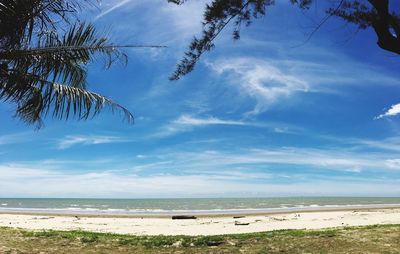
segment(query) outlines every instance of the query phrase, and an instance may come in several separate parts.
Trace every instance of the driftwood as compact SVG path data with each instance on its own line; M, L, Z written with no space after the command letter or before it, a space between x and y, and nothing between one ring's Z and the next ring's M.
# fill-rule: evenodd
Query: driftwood
M175 215L177 216L172 216L172 219L175 220L191 219L196 219L198 218L194 216L180 215Z
M234 216L233 218L235 219L244 218L246 217L244 216Z
M249 223L241 223L236 221L235 224L235 226L243 226L251 224Z

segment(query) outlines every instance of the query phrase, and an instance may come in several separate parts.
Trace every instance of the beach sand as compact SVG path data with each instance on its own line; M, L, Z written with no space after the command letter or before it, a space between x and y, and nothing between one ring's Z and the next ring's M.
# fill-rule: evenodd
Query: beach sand
M400 224L400 208L393 208L389 209L368 209L333 211L313 211L275 214L264 214L214 216L200 216L196 219L180 220L172 220L171 217L115 217L109 216L105 217L99 216L77 215L2 214L0 214L0 226L20 228L36 230L81 230L97 232L105 232L122 234L145 235L212 235L246 233L267 231L285 229L317 229L348 226L355 226L381 224Z

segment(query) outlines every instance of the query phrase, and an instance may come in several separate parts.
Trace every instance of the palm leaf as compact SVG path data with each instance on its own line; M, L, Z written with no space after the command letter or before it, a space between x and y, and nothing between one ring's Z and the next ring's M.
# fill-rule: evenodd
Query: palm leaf
M38 83L32 82L31 85L26 90L22 98L18 98L17 116L21 118L29 124L37 123L39 127L42 125L42 119L51 112L53 117L59 119L64 119L68 120L71 116L80 120L86 120L99 114L105 107L109 107L113 113L117 111L121 112L128 123L132 123L134 118L129 110L110 99L97 93L78 88L39 79L35 76L34 80L38 80Z
M87 119L95 116L105 107L111 108L113 112L117 110L123 113L128 122L133 122L133 115L125 108L106 97L86 90L87 64L100 59L105 59L105 67L109 68L115 61L127 62L127 57L119 48L124 47L162 47L150 45L114 45L110 43L106 36L99 35L93 25L77 21L71 22L71 18L83 4L89 4L91 0L78 1L70 0L0 0L0 100L11 102L16 105L16 115L31 124L36 123L41 125L43 116L50 115L58 119L66 119L73 117L80 119ZM59 27L67 27L65 31Z
M46 80L33 74L18 73L14 71L8 71L5 80L9 81L4 85L0 85L0 99L11 101L17 104L16 115L31 125L35 123L40 127L42 124L42 119L51 112L53 117L59 119L64 119L68 120L71 115L80 120L86 120L99 114L103 108L107 107L111 108L112 112L118 111L121 112L128 123L132 123L134 118L132 114L124 107L110 99L97 93L91 92L78 87L72 87L67 85L61 84ZM4 79L4 75L0 75L0 80Z
M83 65L95 60L99 56L106 59L106 68L108 68L117 60L127 63L127 57L118 49L122 47L162 47L151 45L134 45L116 46L108 42L105 36L98 36L93 25L82 23L76 23L61 39L51 34L46 36L39 45L38 47L34 48L0 51L0 59L6 59L11 61L11 63L30 63L34 73L39 76L53 76L53 81L57 81L58 78L61 78L60 83L66 83L72 86L77 87L85 88L86 72Z

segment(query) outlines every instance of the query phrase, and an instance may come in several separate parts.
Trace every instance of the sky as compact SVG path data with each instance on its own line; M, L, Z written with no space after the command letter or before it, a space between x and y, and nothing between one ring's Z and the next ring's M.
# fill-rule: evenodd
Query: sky
M180 7L161 0L103 0L98 8L84 10L80 17L94 23L98 29L106 31L116 44L147 44L168 46L160 49L125 49L129 59L128 65L117 64L105 71L100 61L90 65L88 81L90 90L106 95L129 109L135 115L135 124L129 124L119 115L106 110L96 118L86 121L44 119L45 128L38 130L13 117L13 105L0 103L0 197L143 198L204 197L344 196L400 196L400 58L376 46L376 37L372 30L359 31L355 27L332 17L308 40L309 35L324 17L323 6L314 5L309 11L302 11L283 1L268 9L265 17L254 21L250 27L243 27L240 41L232 41L232 27L228 27L215 41L215 49L203 55L193 72L178 81L167 80L195 34L200 33L205 1L188 1Z

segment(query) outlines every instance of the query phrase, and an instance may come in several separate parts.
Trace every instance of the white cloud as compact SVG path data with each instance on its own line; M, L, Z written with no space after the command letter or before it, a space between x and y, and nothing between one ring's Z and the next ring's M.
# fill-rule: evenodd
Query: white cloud
M19 143L30 140L31 134L26 132L22 133L18 133L3 135L0 136L0 145L12 144Z
M249 174L249 175L241 173L205 175L201 174L183 175L160 175L144 176L120 174L111 172L81 173L68 174L58 171L51 171L32 168L23 168L12 166L0 165L0 192L2 196L17 197L107 197L116 198L173 197L225 196L229 197L248 196L311 195L394 195L400 192L399 182L395 180L387 182L376 180L365 180L352 182L331 180L320 180L298 181L287 183L247 181L248 180L263 178L267 179L275 176L266 174Z
M263 112L271 105L279 101L283 98L287 98L296 93L301 92L306 92L309 90L310 86L308 82L293 75L288 71L279 68L270 62L254 58L235 58L218 61L214 63L208 63L209 66L220 75L226 73L231 74L230 83L239 87L239 92L255 99L256 105L254 109L251 113L257 114Z
M287 171L293 169L293 173L300 172L299 167L316 172L326 173L326 171L359 172L389 172L400 171L400 160L396 153L392 154L371 152L362 152L362 153L347 151L323 149L318 149L291 147L274 148L253 149L239 149L234 151L228 150L199 150L187 152L183 151L179 151L171 152L171 149L157 151L151 154L147 154L145 158L116 158L115 163L110 160L104 168L116 168L130 172L155 173L165 173L178 172L182 173L193 172L214 172L214 174L230 171L231 172L236 171L244 173L250 173L257 169L262 171L275 172L279 171L278 169L283 167ZM56 164L51 164L58 168L62 168L62 165ZM85 168L90 170L90 163ZM92 168L99 168L97 164ZM71 168L68 164L65 168ZM120 165L123 160L123 166Z
M243 121L223 120L215 117L201 118L196 118L189 115L182 115L177 119L172 122L175 124L183 125L196 126L217 125L250 125L250 123L242 122Z
M270 173L251 172L233 171L234 170L226 171L208 171L205 170L201 171L187 171L184 173L190 173L192 174L206 176L211 177L215 179L222 180L234 180L238 181L251 180L262 180L269 179L278 178L278 175ZM283 177L280 174L279 177Z
M206 3L211 1L189 1L182 5L168 4L164 4L161 9L160 16L166 20L166 24L170 24L169 28L171 28L177 32L177 34L173 33L181 38L191 38L195 34L201 31L202 24L201 23L203 19L203 14ZM171 30L167 32L172 32Z
M394 75L385 71L347 57L337 50L327 47L308 46L301 49L301 54L292 54L287 45L282 45L282 41L266 41L264 49L259 45L253 46L240 42L244 49L258 47L266 55L281 52L273 58L252 55L244 56L238 55L236 45L234 57L221 58L206 61L206 65L218 75L225 89L236 94L229 94L229 101L234 101L234 105L244 105L248 108L248 101L254 103L253 109L247 113L256 114L264 112L273 106L286 107L295 103L296 96L300 96L306 92L332 94L348 96L346 86L358 87L368 85L379 86L377 85L389 86L398 85L399 81ZM230 54L228 45L223 51L226 55ZM390 111L396 113L400 111L400 107Z
M145 155L111 158L84 162L51 160L27 162L20 163L16 162L0 164L0 192L4 196L24 196L47 197L184 197L215 195L221 196L282 195L382 195L399 193L398 181L385 178L389 171L391 175L400 170L400 160L397 154L345 151L337 149L315 149L296 147L266 147L257 149L217 150L174 151L170 149L154 151ZM351 175L326 173L331 170L351 173ZM371 172L382 175L383 179L369 176ZM306 171L298 170L298 166L307 169ZM77 168L76 165L80 165L79 170L70 170Z
M375 118L376 119L380 119L384 117L396 116L397 115L400 113L400 103L398 104L392 105L390 109L383 114L380 115Z
M16 163L8 163L10 164L6 164L0 165L0 179L2 179L2 183L4 181L11 180L18 181L22 180L23 181L27 179L46 176L44 177L51 177L55 176L60 175L60 174L47 169L33 167L28 165Z
M289 126L280 126L280 124L274 123L266 123L256 122L237 120L232 120L222 119L215 117L210 116L208 117L197 117L190 115L185 114L180 116L166 125L162 127L160 131L153 136L158 137L164 137L171 136L176 134L193 130L193 128L198 127L215 126L219 125L232 126L243 126L261 128L265 128L269 129L274 132L279 133L295 133L294 129L297 129L293 127L289 130Z
M103 17L120 8L133 1L131 0L125 0L121 1L116 3L115 2L113 6L106 10L102 12L98 15L95 18L95 20L99 19Z
M350 153L343 153L341 152L302 148L273 148L269 149L255 149L248 151L240 151L233 153L220 152L206 153L183 153L177 156L185 158L184 162L187 168L216 168L220 169L227 168L237 165L245 165L248 169L257 164L262 165L284 165L287 167L293 165L323 169L345 171L350 171L357 172L361 170L373 169L377 170L382 169L394 169L394 167L390 167L384 166L386 160L382 158L378 159L376 155L372 160L371 155L367 156Z
M95 145L99 144L116 143L127 142L127 140L119 137L111 136L80 136L76 135L78 136L67 136L62 139L58 140L58 144L57 145L58 149L66 149L76 145Z
M351 139L353 138L347 139L339 139L335 138L337 141L342 142L346 142L351 144L355 144L358 148L366 148L364 147L382 150L395 151L400 151L400 137L390 137L383 139L379 140L363 139Z
M389 159L385 161L387 163L385 163L387 167L394 169L400 169L400 159Z
M274 128L274 131L277 133L290 133L287 127L281 128L282 127L278 127Z
M382 171L390 172L388 171L400 170L400 164L397 154L366 152L361 153L341 151L337 149L332 150L326 149L318 149L291 147L284 147L280 148L242 149L235 151L223 151L219 150L188 152L181 152L169 153L165 151L160 151L161 156L160 160L174 162L160 167L156 165L151 169L163 171L167 169L202 170L214 170L218 172L226 170L230 170L239 166L245 171L249 171L257 167L263 169L267 169L275 170L281 167L290 170L292 166L324 172L328 170L332 170L345 172ZM298 172L295 167L293 172Z
M117 33L119 38L130 39L133 37L135 41L158 43L174 48L179 47L186 46L193 35L201 30L201 24L203 12L207 1L189 1L183 5L177 5L167 2L167 0L158 1L154 0L139 1L127 0L120 1L114 0L108 0L104 1L106 8L94 18L100 22L109 23L113 23L113 32ZM155 49L151 49L152 53L156 56L161 52L165 52L165 50ZM110 14L116 15L122 13L112 20L107 19Z
M239 121L229 120L224 120L214 117L200 118L189 115L181 115L181 116L162 127L161 130L154 135L156 137L165 137L174 135L179 133L186 132L191 130L195 127L203 127L213 125L249 125L249 123Z

